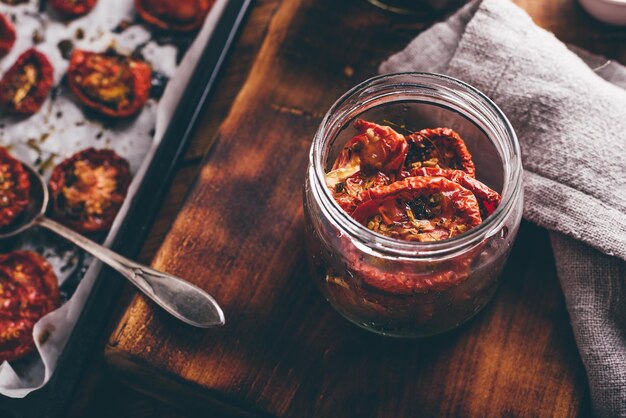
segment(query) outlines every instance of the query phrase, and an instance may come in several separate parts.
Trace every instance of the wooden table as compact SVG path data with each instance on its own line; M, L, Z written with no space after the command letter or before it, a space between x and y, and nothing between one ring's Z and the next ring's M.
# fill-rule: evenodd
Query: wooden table
M240 407L267 410L279 416L305 416L312 411L334 412L342 416L377 416L370 411L381 406L380 391L369 392L368 381L375 380L391 385L407 376L386 376L386 370L399 370L406 355L420 357L403 374L419 374L421 379L394 398L418 395L425 415L465 415L490 407L494 414L580 416L588 415L589 402L583 369L575 348L545 231L524 223L500 290L487 309L467 326L443 336L417 342L400 342L383 339L358 331L346 324L345 344L336 344L327 356L342 357L341 349L352 348L355 341L366 344L383 354L372 360L382 363L377 375L360 375L354 370L342 370L339 363L331 361L336 370L317 370L309 381L329 383L319 373L335 376L356 373L350 384L300 388L277 387L272 375L260 375L259 379L232 381L224 389L240 400L240 404L216 415L235 414ZM342 22L358 33L360 27L379 35L369 41L347 40L353 49L329 48L329 59L337 61L319 74L320 89L332 89L333 96L373 74L382 58L400 49L430 22L406 18L383 13L359 0L334 1L258 0L223 73L216 93L196 134L142 254L142 261L150 261L162 243L189 187L201 168L202 157L210 147L218 129L229 113L230 107L248 77L247 89L259 82L268 82L268 89L277 88L272 80L254 80L270 68L281 68L287 82L309 83L313 80L297 80L298 71L307 66L308 55L325 46L340 30L329 31L329 22ZM106 372L99 350L94 358L69 415L76 417L166 417L185 416L181 409L191 413L198 399L187 399L183 392L166 401L179 403L174 407L164 405L118 384L117 373ZM554 32L562 40L626 62L626 30L607 27L590 20L573 0L517 0L539 24ZM321 93L309 107L278 101L267 111L285 115L287 123L301 123L303 133L314 129L321 115L316 111L327 105L328 97ZM132 290L127 288L109 328L103 331L103 345L130 301L131 309L146 312L144 300L135 298ZM394 396L386 396L384 407L398 416L415 416L415 405L393 404ZM341 321L316 294L312 293L314 307L326 319ZM246 120L236 113L243 105L239 102L220 133L227 136L233 133L232 120ZM114 335L111 342L131 347L132 343ZM289 370L276 370L277 375L291 383ZM279 389L276 394L263 394L265 383ZM352 19L337 13L357 10ZM225 404L213 402L210 408L224 409ZM353 395L357 401L350 404L343 401ZM492 341L478 340L479 336L492 337ZM541 358L528 359L534 353L541 353ZM507 387L495 387L498 382L508 383ZM366 362L368 354L357 353ZM171 263L167 268L181 268ZM351 410L340 409L352 404ZM138 385L145 390L151 385Z

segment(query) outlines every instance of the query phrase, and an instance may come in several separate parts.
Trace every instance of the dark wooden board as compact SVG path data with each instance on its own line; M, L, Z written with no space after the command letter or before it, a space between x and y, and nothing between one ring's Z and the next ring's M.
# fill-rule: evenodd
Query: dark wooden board
M426 340L400 341L373 336L350 325L330 308L310 282L303 259L301 189L309 143L324 112L344 90L373 74L382 58L401 48L422 25L406 19L381 13L359 0L283 1L273 19L250 76L223 125L186 202L154 261L155 266L186 278L211 292L224 307L228 326L219 330L200 331L183 326L158 310L142 297L135 297L111 338L105 355L115 370L136 388L158 395L192 412L226 408L228 415L267 414L282 417L323 417L476 416L583 416L587 414L587 388L558 285L546 232L524 224L498 294L485 311L458 331ZM530 11L540 9L541 1L521 1ZM563 37L577 42L594 31L589 31ZM563 30L564 21L546 20L546 26ZM619 56L620 48L604 50ZM570 2L560 1L554 3L572 8Z

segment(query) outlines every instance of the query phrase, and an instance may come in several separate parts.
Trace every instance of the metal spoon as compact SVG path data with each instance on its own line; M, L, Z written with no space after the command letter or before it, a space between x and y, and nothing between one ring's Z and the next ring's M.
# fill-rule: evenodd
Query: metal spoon
M65 238L119 272L150 298L169 313L186 323L197 327L208 328L221 326L225 324L225 318L222 310L215 300L207 293L198 287L170 274L163 273L128 259L98 244L78 233L46 217L45 212L49 198L48 190L43 179L30 165L22 163L28 172L31 181L30 202L24 213L12 224L0 230L0 239L8 238L37 225L48 229Z

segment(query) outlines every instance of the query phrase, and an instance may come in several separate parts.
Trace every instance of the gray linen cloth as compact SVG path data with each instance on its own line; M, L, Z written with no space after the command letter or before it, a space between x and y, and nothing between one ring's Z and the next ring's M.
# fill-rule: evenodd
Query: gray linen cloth
M524 169L524 218L551 230L551 240L558 271L580 354L586 369L596 416L626 416L626 113L626 69L617 63L601 65L604 60L583 51L570 50L550 33L536 26L525 12L507 0L482 0L466 5L446 21L435 25L381 65L380 72L426 71L446 74L465 81L487 94L508 116L520 139Z

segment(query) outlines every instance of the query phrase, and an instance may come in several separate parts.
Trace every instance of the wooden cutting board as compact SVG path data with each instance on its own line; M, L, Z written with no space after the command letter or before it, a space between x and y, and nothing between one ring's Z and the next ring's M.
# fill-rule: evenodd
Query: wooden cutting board
M225 310L227 326L216 330L197 330L186 326L164 314L143 297L135 297L109 341L106 352L107 361L128 384L201 416L249 416L304 417L535 416L583 416L588 414L588 390L556 275L546 232L524 223L498 292L487 308L468 324L446 335L420 340L397 340L372 335L348 323L330 308L309 279L304 256L301 190L310 142L325 111L347 89L375 73L381 60L402 47L422 27L414 20L380 12L361 0L285 0L277 7L249 76L206 158L198 178L152 265L187 279L212 293Z

